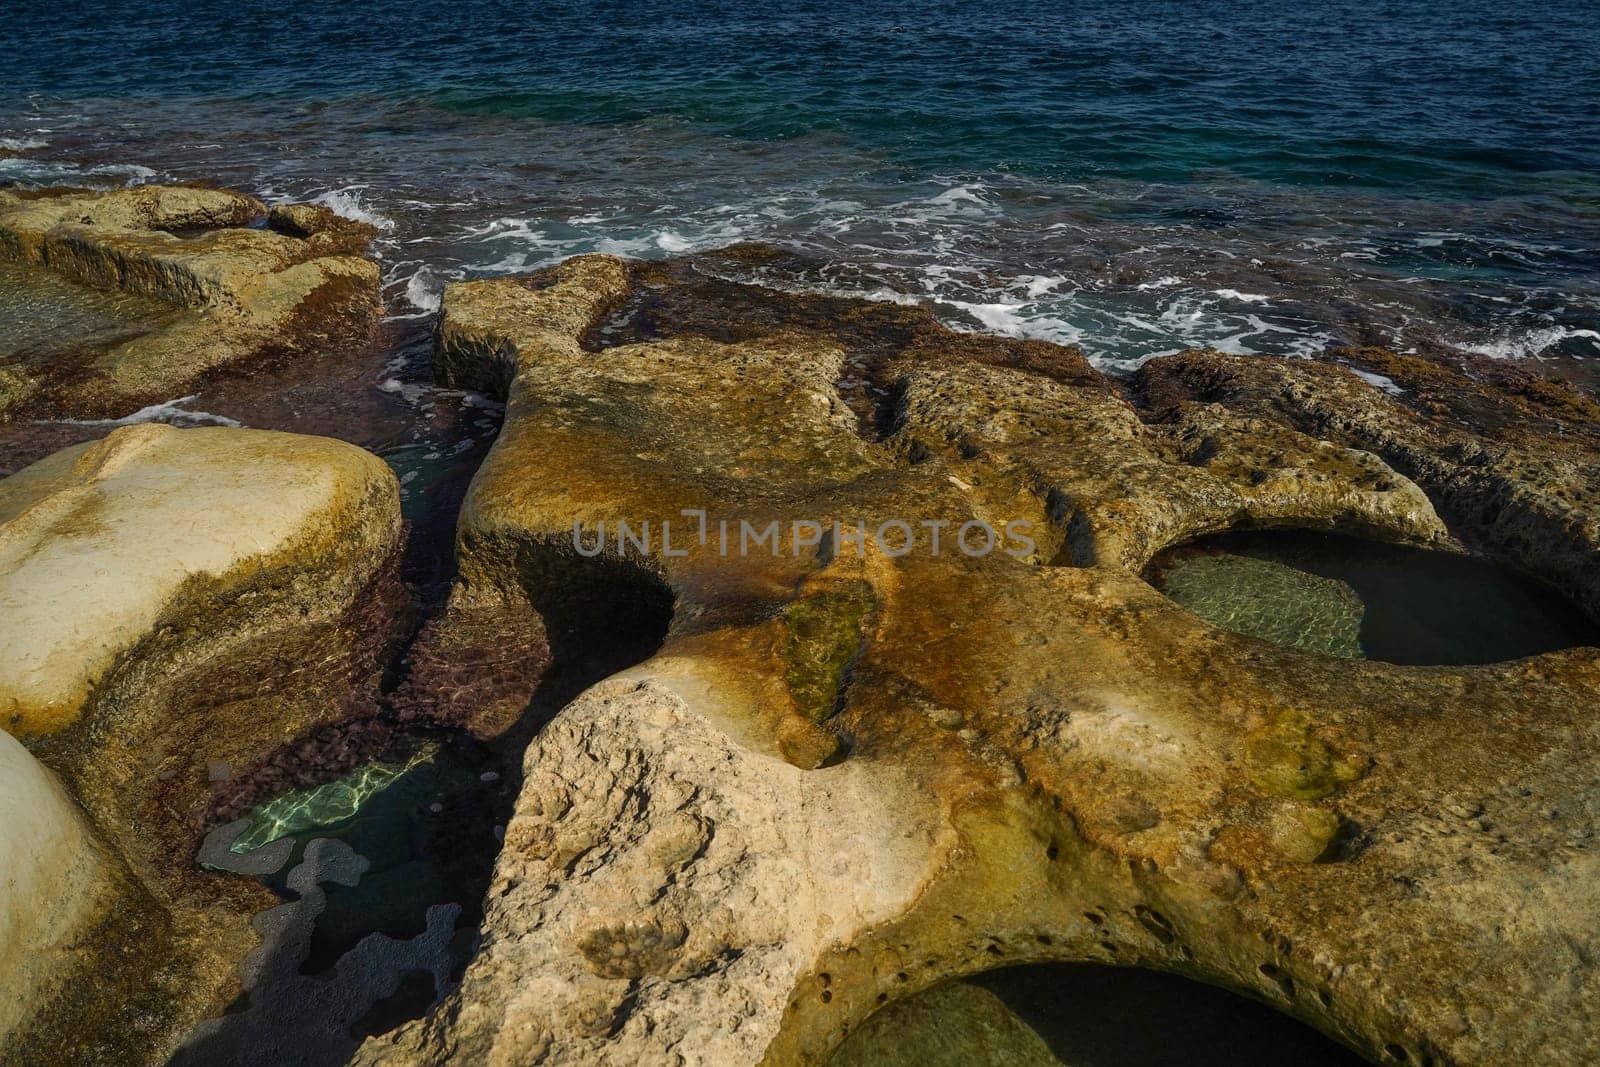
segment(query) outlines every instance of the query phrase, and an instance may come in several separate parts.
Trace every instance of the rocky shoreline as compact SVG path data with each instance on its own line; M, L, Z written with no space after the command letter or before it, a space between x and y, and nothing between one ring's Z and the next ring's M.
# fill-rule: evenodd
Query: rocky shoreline
M170 186L145 186L105 193L0 193L0 261L46 270L49 281L111 292L146 303L137 314L79 330L59 329L47 343L7 355L0 367L0 420L35 415L84 418L114 417L179 394L206 373L241 362L284 358L369 331L377 312L377 266L360 255L376 230L312 205L287 205L270 211L254 198L218 190Z
M437 321L436 379L504 400L504 424L460 505L449 588L431 600L406 570L399 484L380 459L345 441L260 430L132 425L57 452L0 481L1 850L24 875L0 896L0 921L30 958L7 973L0 1053L161 1063L235 998L269 892L189 863L205 836L288 784L311 784L372 755L397 728L457 730L503 754L506 819L471 963L427 1013L366 1037L355 1063L822 1062L886 1007L998 966L1081 961L1173 972L1255 997L1380 1063L1558 1063L1600 1058L1597 889L1600 657L1582 646L1485 666L1416 667L1314 655L1230 632L1173 603L1143 578L1161 551L1231 529L1313 529L1482 559L1540 580L1600 618L1600 404L1584 390L1493 362L1457 367L1374 349L1338 350L1319 362L1186 351L1112 380L1071 347L951 331L921 308L775 290L737 280L786 253L742 246L658 263L581 255L534 275L451 284ZM153 303L92 307L68 343L0 354L0 417L22 436L35 418L120 419L202 382L361 344L375 327L377 268L362 254L371 233L320 208L265 206L223 190L149 189L0 197L0 258L63 307L91 289ZM957 538L1027 531L980 554ZM742 531L779 531L751 551Z

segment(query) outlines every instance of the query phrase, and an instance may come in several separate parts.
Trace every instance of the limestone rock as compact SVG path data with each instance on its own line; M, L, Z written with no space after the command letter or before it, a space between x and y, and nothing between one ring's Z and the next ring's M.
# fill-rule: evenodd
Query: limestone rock
M553 617L601 584L670 597L673 622L657 655L573 702L536 738L489 896L482 947L458 991L426 1019L364 1044L358 1063L821 1062L882 1006L965 974L1019 962L1088 961L1173 971L1258 997L1379 1061L1557 1064L1600 1059L1600 1030L1586 1006L1600 996L1600 852L1596 851L1600 660L1583 648L1477 667L1423 669L1317 655L1218 630L1159 594L1140 574L1162 548L1229 527L1309 527L1529 564L1592 607L1597 547L1589 446L1548 437L1550 462L1536 463L1529 438L1504 441L1402 406L1339 366L1194 353L1152 361L1126 390L1096 376L1076 353L942 331L902 311L721 281L740 258L644 265L584 256L530 278L461 283L445 291L439 366L446 379L507 392L507 423L463 506L456 605Z
M1197 399L1221 401L1234 410L1262 416L1379 457L1423 488L1462 538L1476 548L1569 590L1592 615L1600 612L1600 481L1593 476L1600 461L1600 404L1574 388L1497 366L1474 366L1472 374L1371 348L1341 353L1349 361L1387 373L1406 389L1397 397L1374 388L1340 366L1289 360L1245 360L1202 351L1150 362L1142 372L1142 386L1157 406L1189 406Z
M991 992L969 983L955 982L933 989L908 1002L896 1002L871 1019L839 1049L832 1061L835 1067L969 1067L1004 1064L1019 1067L1063 1067L1041 1037Z
M115 685L117 669L141 644L153 651L163 630L192 630L198 614L220 619L251 590L278 587L289 594L271 608L280 617L328 612L370 575L371 563L393 545L399 527L392 472L374 456L334 440L256 431L206 428L187 431L149 424L121 428L98 442L63 450L0 483L0 725L23 737L57 733L80 719L92 690ZM168 654L191 658L201 652L193 638ZM312 579L319 571L343 582L318 586ZM265 613L252 604L257 626Z
M86 819L56 778L8 734L0 733L0 870L5 874L0 880L0 1051L4 1051L12 1034L61 991L61 987L83 969L84 943L119 895L113 867L94 839Z
M401 533L397 479L379 458L340 441L265 431L137 425L54 454L0 482L0 726L8 753L21 741L61 778L92 826L123 892L111 918L59 965L70 973L49 1003L32 1007L0 1052L92 1062L163 1062L196 1020L218 1012L238 991L236 965L257 942L247 919L262 906L260 886L217 886L190 862L209 814L230 795L241 796L264 761L316 728L370 715L367 676L376 670L373 634L386 625L381 606ZM96 870L67 849L60 862L79 866L62 875L60 922L72 920L74 895L94 891ZM17 948L47 962L54 929L18 929ZM56 795L18 775L46 818Z
M268 216L268 225L274 231L306 240L322 254L340 254L361 255L379 232L378 227L366 222L341 216L325 206L310 204L283 204L273 206Z
M0 420L31 413L76 417L120 417L148 403L170 399L203 375L243 360L288 357L329 344L347 344L365 336L377 311L378 270L363 254L369 233L359 223L330 219L322 208L278 210L279 230L248 227L268 213L258 200L232 192L186 187L149 186L105 192L56 192L0 195L0 260L21 273L8 279L9 298L52 309L61 322L53 337L20 348L0 347ZM124 300L108 308L95 291L113 291Z

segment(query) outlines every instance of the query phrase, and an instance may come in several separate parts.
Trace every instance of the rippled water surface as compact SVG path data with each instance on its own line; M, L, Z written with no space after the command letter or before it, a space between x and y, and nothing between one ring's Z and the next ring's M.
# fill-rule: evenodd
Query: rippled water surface
M1081 343L1109 366L1200 343L1240 352L1309 353L1350 341L1572 362L1600 357L1600 64L1593 46L1594 5L1567 1L1527 8L1471 0L1453 5L1202 3L736 5L622 4L280 5L263 12L210 3L116 13L111 34L101 5L21 4L4 32L11 43L0 110L0 181L109 183L165 177L230 182L272 198L311 197L388 224L383 250L396 314L430 310L448 278L526 269L581 250L655 256L742 239L772 239L818 256L822 284L885 297L933 301L956 324Z
M156 301L128 294L102 291L75 284L50 274L0 262L0 358L17 358L26 362L77 343L108 343L170 321L176 314L171 308Z

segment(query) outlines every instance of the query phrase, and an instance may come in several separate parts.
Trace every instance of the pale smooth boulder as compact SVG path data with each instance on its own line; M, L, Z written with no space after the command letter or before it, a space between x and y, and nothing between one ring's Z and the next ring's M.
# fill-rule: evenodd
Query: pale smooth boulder
M0 929L9 1033L0 1034L0 1062L164 1063L195 1022L222 1011L238 994L237 964L259 943L249 916L265 904L242 885L220 894L188 860L220 790L236 784L212 777L215 766L247 773L320 726L368 713L356 694L373 674L373 628L382 626L401 533L397 480L381 459L347 442L257 430L138 425L54 454L0 482L0 728L6 749L42 762L63 783L50 793L0 763L0 837L33 824L9 811L75 809L103 848L114 894L102 905L75 905L97 882L68 834L16 837L19 860L0 850L8 924ZM27 964L12 970L10 950Z
M377 456L333 439L251 430L214 428L179 430L157 424L121 428L100 441L63 450L0 482L0 727L24 737L53 733L78 720L92 692L136 646L199 615L202 634L219 629L212 621L242 589L264 585L274 589L260 609L316 616L319 607L344 606L350 574L364 580L395 543L400 521L395 476ZM344 579L325 583L307 580L325 572ZM193 640L179 643L178 655L192 651Z

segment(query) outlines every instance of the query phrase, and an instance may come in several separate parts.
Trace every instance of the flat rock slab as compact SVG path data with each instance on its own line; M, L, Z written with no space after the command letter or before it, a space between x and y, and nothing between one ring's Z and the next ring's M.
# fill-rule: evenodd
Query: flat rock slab
M722 257L655 265L583 256L531 277L455 284L444 293L439 365L444 378L506 393L507 422L462 511L456 604L539 612L597 582L668 590L675 613L659 653L573 702L535 739L489 896L482 948L457 992L427 1018L364 1044L358 1062L821 1062L878 1008L955 977L1023 962L1086 961L1172 970L1260 998L1381 1062L1562 1063L1599 1059L1600 929L1598 655L1584 648L1478 667L1418 668L1308 654L1217 629L1161 595L1140 574L1163 548L1232 527L1304 527L1487 557L1556 582L1575 602L1597 610L1596 422L1579 399L1357 351L1336 357L1399 382L1398 398L1339 365L1194 352L1152 361L1132 383L1103 380L1073 350L948 332L915 309L786 294L721 280L759 250ZM740 542L775 525L777 541Z
M378 302L378 268L362 254L375 230L309 204L268 209L251 197L227 191L173 186L149 186L105 192L0 193L0 258L6 283L0 293L0 324L54 322L58 328L30 340L22 329L0 351L0 421L32 416L114 418L178 395L204 375L241 361L289 358L318 346L356 341L372 326Z

